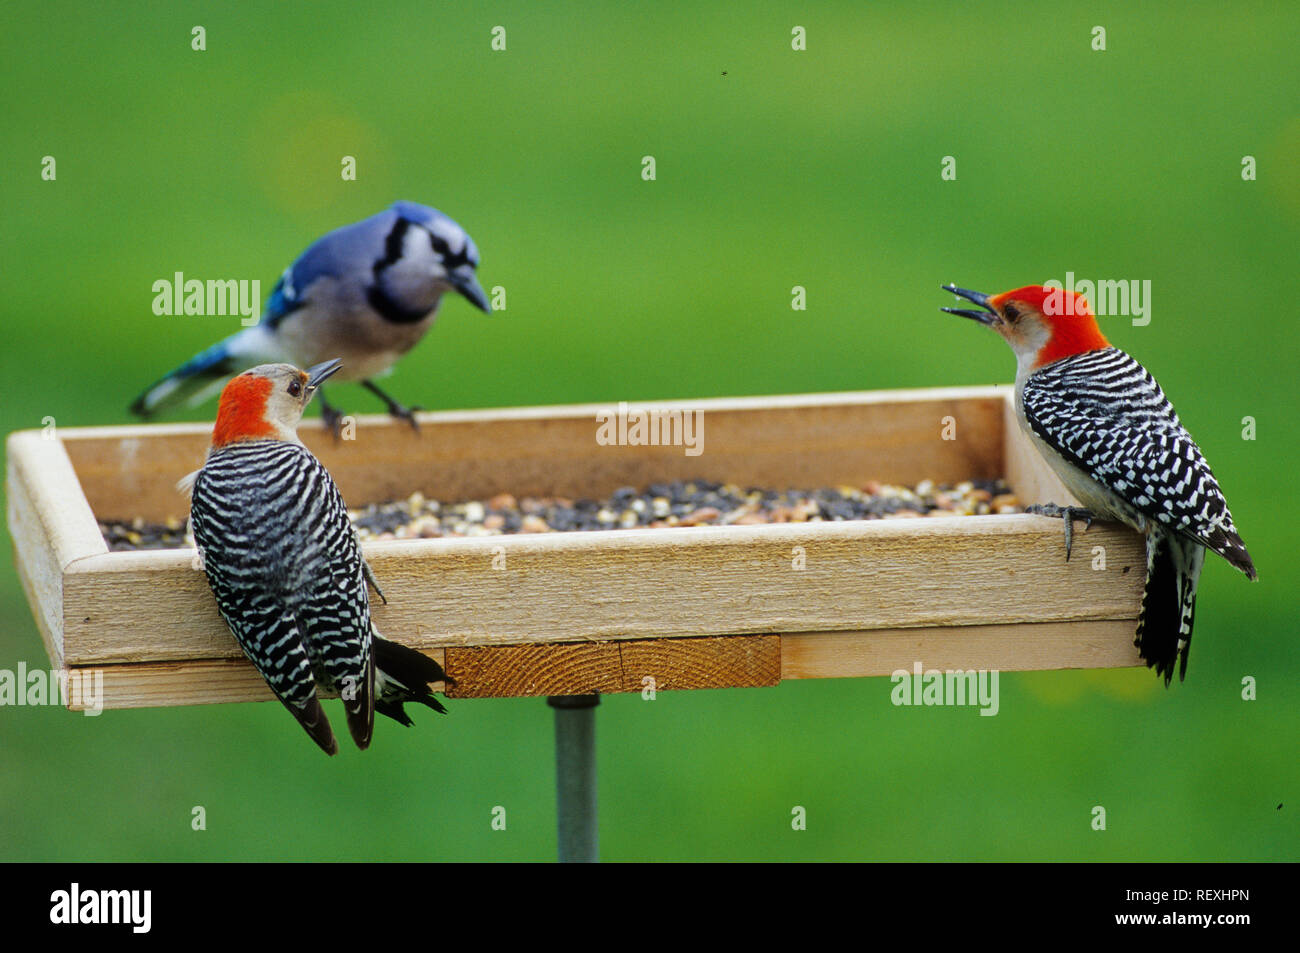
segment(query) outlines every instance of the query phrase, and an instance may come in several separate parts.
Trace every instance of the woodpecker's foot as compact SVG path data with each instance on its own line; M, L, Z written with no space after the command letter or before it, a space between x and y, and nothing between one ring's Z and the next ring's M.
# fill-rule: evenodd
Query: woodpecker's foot
M1069 561L1072 547L1073 529L1073 521L1078 520L1085 521L1085 531L1090 528L1095 516L1090 510L1082 507L1065 507L1055 504L1035 504L1026 507L1025 512L1029 514L1064 519L1066 560Z
M344 415L326 401L323 392L318 390L316 396L321 408L321 418L327 428L333 435L336 442L341 441L342 422Z
M383 391L370 380L362 380L362 385L381 399L385 404L390 415L398 419L407 421L415 432L419 434L419 426L414 414L423 409L417 406L409 408L401 404Z
M365 578L369 584L379 596L384 604L387 605L387 600L385 595L376 580L372 570L367 561L363 557L362 561L363 571Z

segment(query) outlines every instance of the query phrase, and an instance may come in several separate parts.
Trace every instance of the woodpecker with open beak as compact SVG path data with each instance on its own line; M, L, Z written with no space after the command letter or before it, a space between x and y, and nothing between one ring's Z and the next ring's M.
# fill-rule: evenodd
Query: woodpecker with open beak
M1070 551L1073 520L1107 519L1131 526L1146 537L1147 579L1135 638L1142 658L1169 684L1176 666L1183 679L1193 627L1196 591L1207 548L1254 580L1258 574L1236 529L1223 494L1205 458L1151 374L1128 354L1111 346L1101 332L1087 300L1073 291L1031 285L992 296L946 284L943 288L977 307L940 309L990 327L1006 340L1016 356L1015 410L1021 428L1083 508L1046 504L1027 508L1028 512L1065 518L1066 559Z

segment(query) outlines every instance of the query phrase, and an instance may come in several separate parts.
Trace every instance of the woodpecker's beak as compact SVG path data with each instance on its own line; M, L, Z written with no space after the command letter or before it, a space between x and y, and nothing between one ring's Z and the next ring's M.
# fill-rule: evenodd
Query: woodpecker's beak
M1000 316L988 303L989 296L981 293L959 288L954 285L945 285L940 288L966 299L986 310L982 311L944 307L939 310L966 317L990 326L997 324L1000 320Z
M471 303L478 308L486 313L490 313L491 309L487 295L477 281L473 267L468 265L462 265L450 272L447 279L451 285Z
M307 371L308 377L307 388L309 394L314 391L328 378L340 369L343 363L341 359L333 359L314 366Z

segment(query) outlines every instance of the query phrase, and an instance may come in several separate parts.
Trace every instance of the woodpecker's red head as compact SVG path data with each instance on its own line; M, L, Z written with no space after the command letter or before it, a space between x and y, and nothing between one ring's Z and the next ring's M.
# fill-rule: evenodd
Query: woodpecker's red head
M236 442L260 439L277 439L300 443L295 430L304 410L320 384L342 366L342 361L335 358L304 371L290 364L268 364L255 367L231 379L222 392L212 442L214 448Z
M1021 371L1025 374L1066 357L1110 346L1100 330L1085 297L1073 291L1033 285L991 296L947 285L942 288L970 301L985 310L980 311L945 307L940 310L970 318L993 328L1006 340L1016 354Z

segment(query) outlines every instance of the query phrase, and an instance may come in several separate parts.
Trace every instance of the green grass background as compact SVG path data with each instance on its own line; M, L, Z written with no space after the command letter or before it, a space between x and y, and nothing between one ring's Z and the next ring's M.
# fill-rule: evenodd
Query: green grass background
M602 850L604 859L877 859L1294 860L1300 857L1296 533L1296 315L1300 132L1293 4L925 4L491 4L118 4L12 3L1 12L3 253L0 429L126 422L126 403L163 372L238 325L236 319L153 316L151 282L172 275L261 278L263 291L315 236L408 197L455 216L480 244L482 284L508 288L508 311L487 318L449 299L437 326L388 381L404 401L449 408L1008 382L1013 358L995 335L938 312L946 280L991 292L1056 277L1151 279L1151 325L1109 318L1103 329L1154 371L1213 464L1262 576L1253 586L1216 558L1206 564L1188 681L1166 691L1147 670L1003 674L1001 713L892 707L887 679L787 683L778 688L605 697L598 711ZM413 731L382 723L371 751L325 759L274 704L106 712L93 720L55 708L0 708L0 858L46 860L551 859L555 844L551 714L541 699L457 702L444 720L420 711ZM43 664L43 649L5 547L0 557L0 668ZM334 395L348 410L378 410L371 396L350 385ZM340 180L340 156L357 156L358 181ZM790 310L791 286L808 288L807 312ZM508 51L490 51L490 29L506 26ZM641 156L656 156L658 180L641 180ZM1257 157L1258 181L1242 181L1242 156ZM944 155L957 157L957 181L939 179ZM1245 675L1258 678L1258 701L1240 700ZM207 28L207 51L190 50L193 25ZM40 180L43 155L57 158L57 181ZM207 831L190 830L192 806L207 809ZM807 831L791 830L792 806L808 809ZM807 28L807 51L791 51L793 25ZM1108 810L1107 831L1089 827L1094 804ZM1093 26L1107 28L1107 51L1090 49ZM489 827L496 805L507 808L507 831ZM1242 440L1244 416L1257 419L1258 439Z

